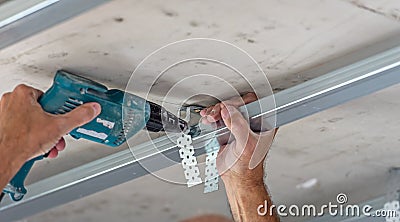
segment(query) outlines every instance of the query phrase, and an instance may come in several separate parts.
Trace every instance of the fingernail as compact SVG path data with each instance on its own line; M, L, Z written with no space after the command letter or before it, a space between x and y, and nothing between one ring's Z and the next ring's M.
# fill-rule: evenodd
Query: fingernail
M100 114L101 110L101 106L97 103L94 103L92 106L96 114Z

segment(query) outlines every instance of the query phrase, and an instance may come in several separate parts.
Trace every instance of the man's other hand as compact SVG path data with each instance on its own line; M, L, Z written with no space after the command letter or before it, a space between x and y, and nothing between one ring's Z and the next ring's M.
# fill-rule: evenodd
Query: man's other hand
M207 108L200 113L203 117L203 123L208 124L222 120L230 131L234 138L234 140L231 139L229 143L221 145L217 161L218 170L224 182L236 186L245 186L263 185L263 163L276 133L276 130L266 132L256 133L251 130L249 124L237 108L246 104L257 100L257 96L253 93L249 93L241 97L236 97Z

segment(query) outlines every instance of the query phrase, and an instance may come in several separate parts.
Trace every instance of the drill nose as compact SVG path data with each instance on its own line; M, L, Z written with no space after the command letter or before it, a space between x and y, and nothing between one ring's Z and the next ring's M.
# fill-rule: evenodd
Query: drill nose
M179 126L181 130L181 132L186 132L189 128L189 123L188 123L184 120L179 118Z
M188 128L188 123L184 120L179 118L159 105L151 102L149 102L150 106L150 117L146 125L146 128L148 131L157 132L163 131L170 132L180 133L187 130Z

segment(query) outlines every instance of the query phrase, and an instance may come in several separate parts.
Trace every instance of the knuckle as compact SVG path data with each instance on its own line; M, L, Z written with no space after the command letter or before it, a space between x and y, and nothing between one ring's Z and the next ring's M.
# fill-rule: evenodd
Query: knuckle
M68 122L69 121L65 118L55 118L53 122L54 124L51 125L51 130L54 134L55 137L62 136L65 126Z
M64 121L68 121L69 124L74 124L72 125L80 126L87 122L91 120L94 115L94 112L92 108L88 106L80 106L73 111L65 115Z
M28 98L36 98L36 96L37 96L35 91L33 90L28 91L26 92L28 96Z
M19 84L21 85L16 86L13 92L14 93L17 95L22 96L24 97L22 98L29 100L29 102L32 98L36 98L36 92L33 88L23 84Z
M11 95L11 93L6 93L2 95L0 101L0 107L4 107L8 105L7 104L9 103L10 98L9 98Z
M16 92L25 92L31 87L26 86L28 85L22 84L20 84L16 86L14 90Z
M247 103L254 101L258 99L257 95L253 92L250 92L248 93L243 96L243 100Z
M11 93L9 92L5 93L4 93L1 98L2 101L5 100L11 96Z
M257 98L257 96L255 92L248 92L248 94L247 92L245 96L251 98Z

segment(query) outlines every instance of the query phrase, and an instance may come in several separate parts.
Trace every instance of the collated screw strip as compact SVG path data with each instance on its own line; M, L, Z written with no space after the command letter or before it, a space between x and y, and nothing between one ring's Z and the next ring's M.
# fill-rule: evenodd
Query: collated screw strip
M179 154L180 152L180 156L182 159L182 164L187 182L188 187L191 187L199 184L203 182L202 181L200 177L200 172L198 167L197 166L197 160L195 156L194 155L194 149L192 145L192 140L190 135L187 135L182 133L180 137L177 140L177 146L180 147Z
M207 154L206 159L205 178L204 193L208 193L210 192L217 191L219 188L218 184L219 182L219 177L216 165L216 161L220 146L218 142L215 137L210 143L206 145L205 149Z

